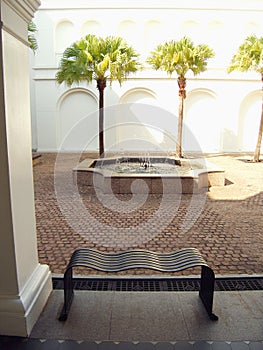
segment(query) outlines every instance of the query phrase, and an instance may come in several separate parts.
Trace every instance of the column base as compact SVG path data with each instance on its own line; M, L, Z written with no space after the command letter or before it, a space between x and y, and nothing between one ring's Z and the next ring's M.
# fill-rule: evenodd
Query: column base
M0 335L21 336L28 336L41 313L52 290L52 282L51 273L47 265L38 264L38 265L27 282L18 295L0 295Z

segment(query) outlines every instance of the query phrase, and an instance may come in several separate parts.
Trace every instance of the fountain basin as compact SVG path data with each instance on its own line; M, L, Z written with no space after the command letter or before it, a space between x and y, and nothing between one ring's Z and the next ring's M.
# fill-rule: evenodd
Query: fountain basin
M99 190L106 194L109 193L121 194L142 193L158 194L165 193L185 193L183 194L197 193L201 190L207 189L211 186L224 186L225 182L224 170L208 162L204 158L196 159L178 159L174 157L150 157L148 160L136 157L112 157L100 159L84 159L73 171L74 183L81 186L86 186L94 190ZM127 167L129 172L124 171Z

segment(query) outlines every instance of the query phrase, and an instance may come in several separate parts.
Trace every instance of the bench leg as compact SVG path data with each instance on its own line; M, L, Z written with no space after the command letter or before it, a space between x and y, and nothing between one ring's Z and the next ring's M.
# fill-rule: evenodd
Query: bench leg
M68 316L68 315L71 305L74 295L72 279L72 268L69 268L65 271L64 276L64 303L59 319L59 321L66 321Z
M212 269L206 266L202 266L201 277L201 285L199 293L199 295L202 301L211 320L216 321L214 320L218 320L218 316L214 315L212 311L213 307L213 303L214 287L215 277L214 273Z

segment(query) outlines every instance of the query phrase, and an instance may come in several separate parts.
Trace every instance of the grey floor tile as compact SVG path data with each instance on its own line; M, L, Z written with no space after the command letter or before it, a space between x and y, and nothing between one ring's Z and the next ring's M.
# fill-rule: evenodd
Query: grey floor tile
M91 291L87 292L79 291L75 291L74 299L71 308L67 321L63 322L58 321L59 311L63 302L63 291L54 290L47 306L41 315L36 325L31 334L31 338L66 339L82 339L88 341L92 341L100 339L109 340L110 319L112 304L113 292L106 292L108 293L101 292L97 293Z
M97 340L122 341L126 342L139 341L172 342L179 339L183 342L194 341L212 341L216 339L218 343L213 343L212 350L220 350L219 341L223 350L231 350L224 340L239 342L244 340L256 341L262 337L263 322L262 311L262 301L263 291L253 292L215 292L215 311L220 317L218 321L214 322L209 319L197 292L185 292L170 293L164 292L152 293L142 292L138 293L128 292L90 292L76 291L69 317L66 322L59 322L57 318L59 310L63 302L63 291L54 290L45 309L42 313L30 336L30 339L78 339L93 342ZM256 350L262 345L259 343L254 346ZM192 350L192 344L188 344Z
M98 344L94 342L83 342L79 344L79 350L98 350Z
M231 342L231 350L249 350L249 345L243 342Z
M152 341L159 341L163 342L170 341L174 339L187 339L188 334L182 314L178 308L176 313L171 305L174 303L178 304L177 294L164 292L152 293L142 292L138 293L126 292L120 293L116 292L112 310L111 327L110 340L116 340L114 339L129 341L147 340Z
M108 341L107 341L100 343L98 346L98 350L119 350L119 345L121 344Z
M141 342L137 344L135 349L138 350L155 350L155 345L153 343L145 342Z
M214 311L219 317L219 321L210 321L203 310L201 301L198 302L194 293L190 292L186 293L180 293L180 299L183 306L182 308L191 340L209 340L213 341L214 339L221 340L228 340L233 341L248 340L258 339L262 336L263 322L263 316L259 317L259 313L253 311L241 296L245 292L216 292L214 300ZM257 298L259 298L263 295L261 291L257 294ZM246 297L249 301L249 295L252 293L248 293Z
M61 343L59 343L59 347L58 350L80 350L80 343L79 345L76 341L68 340L66 341L65 341Z
M42 342L39 340L30 340L30 342L34 342L35 346L37 343L38 345L35 349L33 346L32 350L60 350L60 346L61 344L56 340L47 340L43 342ZM70 348L68 348L64 350L68 350ZM74 350L75 350L75 348L71 349ZM31 350L30 348L27 350Z
M211 344L207 343L209 342L203 341L198 341L193 344L193 349L196 350L212 350L212 348Z
M251 342L249 345L249 349L252 350L263 350L263 342Z
M231 344L224 342L213 342L212 346L212 350L231 350Z
M159 342L161 343L157 343L155 346L155 350L174 350L174 345L168 342Z
M258 319L262 319L263 309L263 303L262 292L260 291L252 291L248 293L244 292L240 293L240 296L242 300L248 309L250 314L251 313L254 316L258 317Z
M188 330L188 339L194 341L213 340L215 336L225 339L224 338L225 333L223 333L221 324L222 322L220 318L219 321L211 321L209 318L201 300L196 292L192 292L182 293L178 292L179 298L179 305L181 305L182 310L186 324L187 332ZM218 310L215 310L216 315Z
M174 347L175 350L193 350L193 344L192 344L188 342L179 342L175 344Z
M57 340L48 340L42 341L38 339L23 338L15 337L6 337L5 341L0 341L0 349L3 350L55 350L59 350L59 344ZM71 349L74 350L76 349Z
M131 342L127 342L124 341L120 342L120 343L118 347L118 350L136 350L136 344L135 344Z

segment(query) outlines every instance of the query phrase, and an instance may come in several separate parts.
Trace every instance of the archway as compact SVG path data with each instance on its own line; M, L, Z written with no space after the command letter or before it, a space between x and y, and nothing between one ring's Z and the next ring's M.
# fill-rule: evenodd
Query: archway
M219 118L216 106L216 96L212 91L205 89L196 89L188 93L185 110L184 123L187 127L183 129L183 151L193 151L214 152L219 150ZM191 133L194 135L195 139L193 142Z
M260 119L262 106L262 91L254 91L245 97L242 102L240 108L239 118L238 133L238 142L240 150L253 152L255 150L259 128Z
M119 110L117 114L116 133L117 145L125 145L126 149L135 151L142 150L144 141L148 151L158 151L163 143L165 134L165 130L169 130L169 121L164 119L160 116L161 110L158 106L156 95L152 90L144 88L136 88L128 91L121 97ZM140 140L142 142L133 142L136 140Z
M131 46L138 47L138 36L140 32L139 32L137 24L133 20L127 19L122 21L118 24L118 26L117 31L118 35L124 38Z
M58 139L58 149L65 151L83 151L81 140L87 139L87 151L97 151L98 145L98 141L96 136L98 133L98 118L97 114L98 104L96 96L91 92L85 89L76 88L68 91L62 96L58 102L58 120L57 127L58 131L57 135ZM85 118L88 120L85 122L86 128L79 127L79 122Z
M100 35L101 33L101 25L98 21L94 20L88 20L83 23L81 27L81 36L86 36L88 34Z
M74 36L73 38L74 30L74 26L72 22L68 20L63 20L58 23L57 24L55 30L55 50L56 54L62 54L65 49L72 43Z

